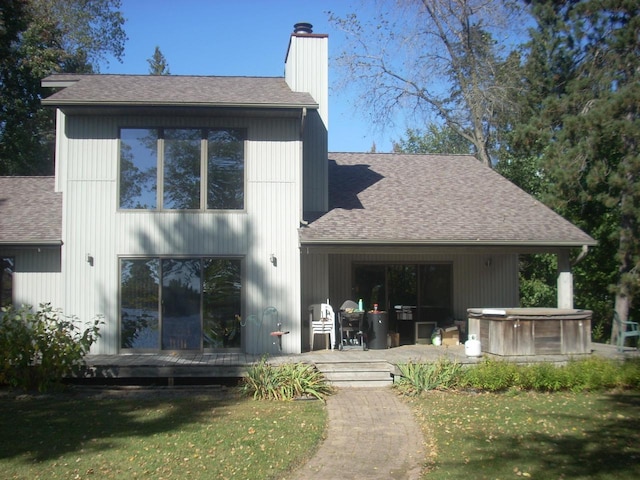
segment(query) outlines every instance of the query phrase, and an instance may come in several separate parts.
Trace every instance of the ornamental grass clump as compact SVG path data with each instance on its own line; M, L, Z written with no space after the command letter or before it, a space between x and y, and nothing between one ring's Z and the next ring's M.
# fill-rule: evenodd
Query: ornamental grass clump
M84 331L77 326L77 318L65 316L60 310L53 309L50 304L41 304L39 309L34 312L30 307L15 308L11 306L2 308L0 312L0 383L27 390L36 389L41 392L61 388L63 379L72 373L83 364L83 359L99 336L99 326L102 322L99 318L90 323Z
M418 395L425 391L434 390L445 390L450 389L456 386L461 365L444 358L440 358L435 363L423 363L409 362L397 365L401 375L393 386L405 395Z
M315 366L302 363L293 363L278 365L270 365L264 357L261 361L249 367L241 387L243 393L257 400L290 400L308 397L323 400L333 392L333 388L327 381L322 373L317 370Z

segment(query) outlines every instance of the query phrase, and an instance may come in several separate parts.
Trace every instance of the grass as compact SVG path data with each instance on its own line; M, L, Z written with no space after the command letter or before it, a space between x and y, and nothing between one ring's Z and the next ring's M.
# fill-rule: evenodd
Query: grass
M484 393L442 392L434 391L412 399L425 432L429 453L429 472L425 478L432 480L465 478L486 479L534 478L541 479L636 479L640 477L640 392L604 393Z
M323 403L316 401L276 402L259 402L234 395L221 395L212 390L191 391L157 389L143 393L137 391L112 395L70 393L50 395L0 395L0 471L3 479L103 478L108 479L154 478L227 479L231 478L254 479L279 478L310 456L324 433L326 414Z

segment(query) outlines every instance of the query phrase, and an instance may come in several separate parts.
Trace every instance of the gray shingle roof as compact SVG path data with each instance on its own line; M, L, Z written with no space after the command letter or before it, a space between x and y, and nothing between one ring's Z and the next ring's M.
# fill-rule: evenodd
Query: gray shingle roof
M113 106L135 105L164 106L224 106L238 107L247 106L267 108L317 108L317 103L310 94L292 91L283 78L269 77L235 77L152 75L80 75L59 74L46 77L42 83L44 87L68 85L42 101L43 105L60 106L98 105Z
M60 244L62 237L62 194L54 192L54 177L0 177L0 245L5 244Z
M591 237L491 169L484 166L472 156L345 153L330 153L329 160L330 210L299 231L302 244L341 244L348 243L393 244L398 242L407 244L484 245L577 246L596 244Z

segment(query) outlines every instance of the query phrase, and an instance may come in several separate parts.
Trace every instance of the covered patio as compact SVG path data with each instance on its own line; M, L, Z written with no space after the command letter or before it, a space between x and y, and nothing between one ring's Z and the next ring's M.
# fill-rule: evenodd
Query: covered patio
M571 268L596 242L588 235L492 170L484 167L473 156L391 154L331 153L329 157L329 203L327 212L309 215L308 222L300 228L302 295L302 319L309 305L327 301L336 312L346 300L363 301L365 313L376 308L388 313L389 331L399 334L399 344L410 349L418 340L418 328L448 327L466 324L468 308L513 308L519 306L519 263L521 255L542 253L555 255L557 259L557 304L547 306L573 309L573 281ZM310 350L308 328L304 321L301 350Z

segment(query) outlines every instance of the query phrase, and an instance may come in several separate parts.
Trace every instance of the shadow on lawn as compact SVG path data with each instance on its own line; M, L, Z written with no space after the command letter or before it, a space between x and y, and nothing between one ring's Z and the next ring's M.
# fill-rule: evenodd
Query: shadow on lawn
M599 401L607 403L607 415L591 418L597 413L589 411L574 415L558 414L551 413L542 418L532 420L540 425L535 431L525 435L507 434L489 440L493 444L490 451L499 452L499 458L481 458L471 459L467 466L469 471L476 471L481 479L483 471L490 471L496 463L506 465L518 475L527 472L532 478L551 478L584 479L607 478L637 478L640 473L640 393L626 393L604 395ZM487 449L487 438L469 438L469 450L483 451ZM560 422L567 427L558 432L545 432L544 422ZM449 466L441 463L441 467L445 472Z
M2 416L0 427L0 460L25 455L35 461L51 460L69 452L98 452L118 447L119 439L135 437L147 437L185 428L192 424L219 416L224 407L237 403L238 399L231 396L207 392L172 391L165 389L151 389L145 392L101 394L79 394L69 393L49 395L36 395L0 396L0 409Z

